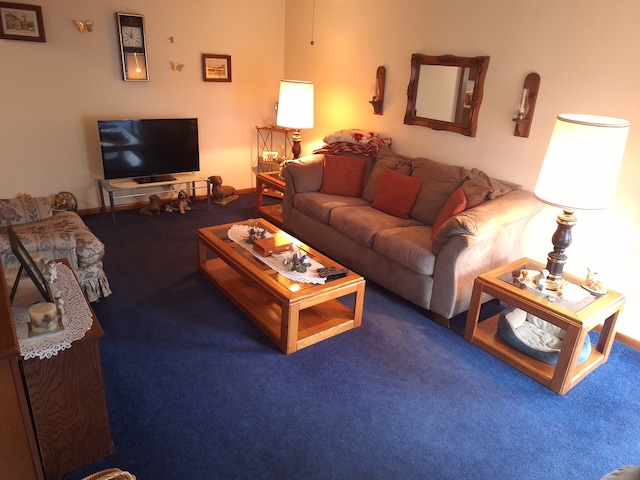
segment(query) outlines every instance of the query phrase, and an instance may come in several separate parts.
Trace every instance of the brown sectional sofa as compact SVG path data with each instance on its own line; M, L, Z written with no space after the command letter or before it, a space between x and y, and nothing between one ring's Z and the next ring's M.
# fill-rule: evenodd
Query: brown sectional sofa
M451 318L468 309L474 278L480 274L523 256L522 239L532 218L544 207L532 194L516 185L494 180L478 170L448 165L423 158L412 158L394 153L387 147L382 147L375 157L341 156L315 154L287 162L283 170L286 184L283 206L283 221L285 229L320 251L376 283L417 305L431 311L432 319L448 327ZM329 177L328 171L340 173L338 191L351 179L359 176L357 159L365 163L361 183L345 195L336 193L329 185L336 182ZM414 203L400 213L397 208L405 201L405 192L412 189L417 181L420 188ZM462 212L459 208L451 209L453 199L460 196L465 199L466 207ZM440 225L434 234L434 224Z

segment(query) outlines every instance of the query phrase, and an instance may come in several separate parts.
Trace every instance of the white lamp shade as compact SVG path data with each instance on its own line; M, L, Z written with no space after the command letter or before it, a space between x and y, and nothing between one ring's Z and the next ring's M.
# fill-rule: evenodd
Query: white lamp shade
M535 189L535 196L545 203L569 210L581 209L583 210L608 208L612 203L630 124L627 120L609 117L577 114L561 114L557 118Z
M276 124L281 127L299 129L308 128L312 128L314 123L314 86L311 82L291 80L281 80L280 87Z

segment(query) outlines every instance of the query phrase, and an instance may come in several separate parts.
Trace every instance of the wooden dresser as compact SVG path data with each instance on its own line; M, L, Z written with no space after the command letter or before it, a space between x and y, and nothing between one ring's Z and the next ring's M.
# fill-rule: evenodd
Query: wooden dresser
M114 449L109 428L98 345L98 340L104 335L94 313L92 327L83 338L73 343L71 347L47 359L33 358L25 361L21 356L15 332L12 311L3 271L0 265L0 478L28 480L33 479L55 479L65 474L112 454Z

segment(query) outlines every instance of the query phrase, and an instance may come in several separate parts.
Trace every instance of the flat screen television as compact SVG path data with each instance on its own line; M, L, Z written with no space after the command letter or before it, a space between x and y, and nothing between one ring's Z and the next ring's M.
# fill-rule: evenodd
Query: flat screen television
M196 118L176 118L174 119L140 119L98 120L98 128L104 175L105 179L133 178L138 184L177 180L172 174L200 171L199 158L198 127Z

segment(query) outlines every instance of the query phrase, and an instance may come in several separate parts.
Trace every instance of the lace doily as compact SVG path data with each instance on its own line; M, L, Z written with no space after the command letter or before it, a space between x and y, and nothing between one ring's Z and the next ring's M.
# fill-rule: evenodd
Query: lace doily
M81 339L92 326L92 314L79 285L72 270L64 264L56 262L57 277L53 284L52 292L61 292L65 312L61 320L64 330L29 337L29 325L30 319L28 311L29 306L13 307L13 313L17 337L21 354L25 359L36 358L45 359L53 357L63 350L70 348L73 341Z
M325 278L319 276L316 271L319 268L323 268L323 265L311 258L307 260L311 265L305 273L293 271L283 264L283 259L291 257L292 253L288 252L278 254L274 254L268 257L264 257L253 250L253 245L248 243L245 239L249 236L249 231L251 227L247 225L234 225L230 227L227 235L229 239L233 241L251 253L258 259L277 272L290 280L303 283L325 284ZM292 243L296 244L297 240L292 238ZM267 233L267 238L274 235Z

